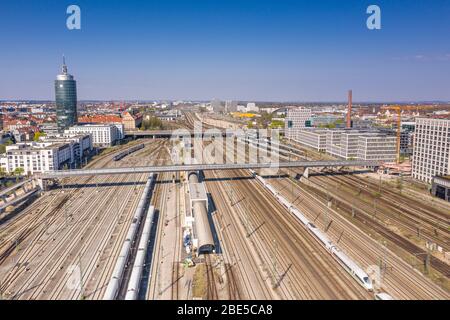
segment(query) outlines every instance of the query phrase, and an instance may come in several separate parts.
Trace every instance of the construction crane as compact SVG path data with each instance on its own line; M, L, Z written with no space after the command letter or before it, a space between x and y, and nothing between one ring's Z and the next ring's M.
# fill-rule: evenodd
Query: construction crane
M409 110L415 110L419 113L419 110L429 109L433 109L435 107L433 106L422 106L416 105L418 106L406 105L392 105L390 106L384 106L380 108L383 110L387 110L396 111L397 115L397 120L396 118L397 125L397 129L396 136L397 134L396 149L396 163L399 164L400 162L400 153L401 131L401 117L402 111Z

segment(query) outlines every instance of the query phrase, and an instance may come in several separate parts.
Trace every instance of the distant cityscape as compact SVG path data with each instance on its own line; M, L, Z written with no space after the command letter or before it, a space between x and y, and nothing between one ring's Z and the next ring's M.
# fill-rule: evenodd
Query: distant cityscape
M217 125L222 127L250 129L260 128L283 129L287 139L296 141L317 151L339 159L352 160L377 160L383 163L382 169L387 173L408 175L430 184L433 178L445 176L450 173L450 163L448 159L449 144L444 133L449 131L450 103L441 102L427 103L396 104L400 111L386 103L354 103L350 97L347 103L306 103L300 104L265 102L249 102L214 99L210 102L200 101L97 101L93 102L77 100L76 80L69 72L64 57L61 72L55 79L55 102L24 102L6 101L0 102L2 112L1 169L7 174L18 173L26 175L65 168L77 168L84 164L97 148L111 147L125 139L128 133L138 130L175 129L177 120L183 119L183 110L193 109L207 115ZM435 130L444 130L443 135L439 135L439 150L430 151L431 146L426 143ZM397 147L397 133L400 140ZM401 129L396 128L400 122Z
M276 293L295 299L305 284L293 282L295 286L292 290L283 283L276 264L290 269L283 257L295 260L292 279L303 279L305 261L323 270L314 278L302 280L310 284L322 283L323 287L304 296L313 299L336 297L381 300L448 297L446 274L450 261L450 252L445 237L449 230L445 214L450 202L450 103L354 103L352 90L347 91L348 101L332 103L295 103L239 101L215 98L210 101L79 101L77 95L77 82L63 59L61 70L54 81L55 101L38 102L0 101L2 134L0 144L1 187L0 226L9 240L0 242L0 261L11 270L0 284L0 298L15 299L37 298L126 300L149 299L180 299L181 293L189 299L273 298L271 291L283 286L287 293ZM266 272L251 251L264 252L265 265L276 270L266 278L276 285L249 278L244 282L258 289L251 294L240 287L231 272L248 272L250 265L261 278ZM57 269L61 277L61 285L45 284L49 291L41 291L44 285L27 289L34 273L49 277L47 270ZM241 132L224 143L233 149L239 145L237 158L246 159L256 149L259 162L240 163L222 151L222 137L229 138L230 133ZM78 260L68 267L51 262L57 257L39 260L40 254L56 244L66 262L76 256ZM279 176L267 175L263 170L271 167L260 154L277 154ZM68 284L73 272L89 265L94 260L98 264L84 271L87 278L74 286ZM41 252L19 266L15 261L24 257L18 248L23 236L29 242L24 252ZM15 231L14 222L20 217L31 220L28 232ZM197 146L201 149L202 160L174 161L182 156L189 158ZM222 263L227 286L221 289L216 278ZM405 250L408 258L386 251L388 238L391 250ZM337 290L329 287L327 280L344 279ZM245 261L233 262L246 245ZM161 281L167 281L169 290L156 290ZM438 221L430 220L421 212L430 212ZM226 234L229 225L233 225L233 237ZM177 280L183 277L187 279L183 289ZM250 219L258 220L265 215L257 228ZM316 256L332 257L320 263ZM416 285L403 284L413 277ZM157 210L163 216L154 223ZM214 157L206 151L215 146ZM376 272L387 276L381 282ZM225 164L217 170L217 159ZM223 216L231 221L224 227ZM306 250L301 241L310 241ZM261 241L260 248L254 246L254 241ZM195 132L199 124L203 131ZM69 248L61 252L64 243ZM186 136L195 142L183 140Z

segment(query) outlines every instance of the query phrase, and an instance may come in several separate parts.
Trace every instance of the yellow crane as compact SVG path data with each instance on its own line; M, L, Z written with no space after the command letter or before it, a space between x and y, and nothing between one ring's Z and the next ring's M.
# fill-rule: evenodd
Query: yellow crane
M396 155L396 163L399 164L400 162L400 152L401 132L401 115L402 111L407 110L415 110L419 113L419 110L429 109L433 109L435 107L433 106L424 106L416 105L418 106L406 105L393 105L391 106L384 106L380 108L383 110L387 110L396 111L397 115L397 119L396 120L397 124L397 128Z

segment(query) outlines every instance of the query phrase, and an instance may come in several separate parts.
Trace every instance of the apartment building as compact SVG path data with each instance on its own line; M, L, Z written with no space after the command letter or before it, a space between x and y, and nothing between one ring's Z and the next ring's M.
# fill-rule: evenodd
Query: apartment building
M6 171L10 173L14 172L18 168L23 168L23 175L46 172L53 170L61 169L65 164L70 165L72 151L70 145L65 143L56 144L36 143L22 144L18 144L6 147Z
M143 117L140 113L133 114L127 111L122 114L122 123L126 131L131 131L135 130L140 127L142 123Z
M0 157L0 164L5 171L12 174L17 168L22 168L25 175L61 169L65 166L68 168L73 168L81 164L84 158L90 154L92 150L92 146L91 135L61 136L45 137L40 142L31 142L19 143L12 145L6 147L6 154Z
M73 126L63 132L66 135L89 134L92 136L92 145L99 147L108 147L116 144L119 140L123 139L123 132L124 128L123 124L90 124L86 125L81 125Z
M43 142L50 144L66 143L70 145L71 149L71 159L70 163L72 167L83 163L84 159L90 155L92 151L93 147L91 136L90 134L81 134L77 135L68 135L48 136L41 138Z
M311 109L300 107L288 107L287 112L285 123L285 136L289 139L298 139L298 136L301 130L305 129L308 125L311 120L312 114Z
M417 118L415 131L413 152L412 169L412 177L430 184L434 176L444 176L450 174L450 159L449 155L450 149L450 119Z

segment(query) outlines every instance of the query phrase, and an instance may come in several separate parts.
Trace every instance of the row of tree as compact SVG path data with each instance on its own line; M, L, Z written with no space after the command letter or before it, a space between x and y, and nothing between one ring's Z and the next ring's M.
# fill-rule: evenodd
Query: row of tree
M142 122L141 126L141 130L159 130L163 129L163 125L162 121L158 118L154 116L152 116L148 119L144 119Z

